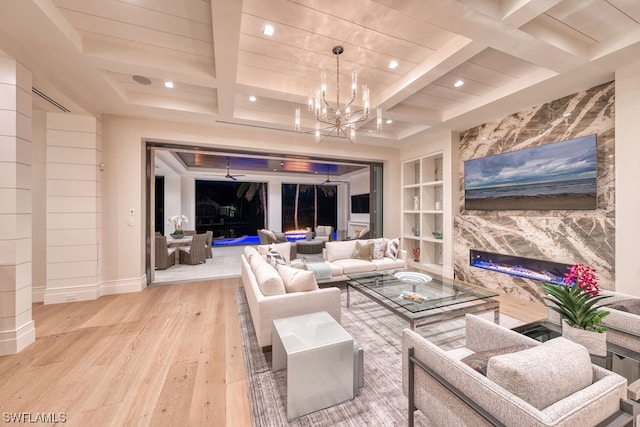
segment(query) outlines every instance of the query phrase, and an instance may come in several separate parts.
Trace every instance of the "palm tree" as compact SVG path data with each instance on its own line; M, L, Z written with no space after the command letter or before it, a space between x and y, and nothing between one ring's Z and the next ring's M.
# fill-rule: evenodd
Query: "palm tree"
M249 203L257 193L260 201L263 215L264 228L267 228L268 224L266 197L266 187L265 183L251 182L242 182L238 188L236 192L238 198L244 197Z

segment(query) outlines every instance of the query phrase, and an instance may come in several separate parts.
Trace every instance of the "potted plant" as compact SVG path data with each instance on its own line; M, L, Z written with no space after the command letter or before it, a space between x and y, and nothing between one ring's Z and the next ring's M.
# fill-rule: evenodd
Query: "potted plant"
M565 274L562 284L547 283L542 287L548 295L543 298L550 302L549 308L557 312L562 319L563 337L584 345L593 355L606 356L606 333L607 327L602 323L602 319L610 313L602 308L608 306L601 301L609 296L600 295L595 269L583 264L577 264L569 267L569 272Z
M188 218L184 215L175 215L168 218L168 223L173 224L174 226L174 232L170 235L175 238L182 238L184 235L184 231L182 227L183 223L188 223Z

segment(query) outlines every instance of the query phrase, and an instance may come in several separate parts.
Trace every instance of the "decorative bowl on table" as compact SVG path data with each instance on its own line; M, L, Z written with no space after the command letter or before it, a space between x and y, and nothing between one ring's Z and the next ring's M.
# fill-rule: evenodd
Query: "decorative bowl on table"
M170 234L172 238L176 239L180 239L186 236L185 235L184 233L173 233L171 234Z
M443 237L443 233L438 231L433 231L435 232L432 232L433 237L437 239L442 239Z

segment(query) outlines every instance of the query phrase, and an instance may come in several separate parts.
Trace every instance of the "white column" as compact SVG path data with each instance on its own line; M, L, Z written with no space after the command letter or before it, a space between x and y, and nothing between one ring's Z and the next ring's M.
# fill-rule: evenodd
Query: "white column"
M0 261L0 356L16 353L35 341L35 327L32 318L32 242L31 227L32 215L31 192L31 139L32 127L31 72L22 65L0 51L0 201Z
M637 284L640 273L640 264L637 259L638 247L640 240L640 221L638 221L638 212L640 212L640 199L638 195L638 184L640 180L640 169L637 164L640 159L640 145L637 140L640 133L640 122L637 116L640 103L640 63L615 71L615 180L616 184L615 193L615 229L615 291L635 295L640 295L640 289Z
M104 294L101 288L102 229L101 216L101 172L99 168L101 152L100 124L94 117L74 115L67 113L47 113L47 282L44 298L45 304L79 300L94 299ZM128 211L122 208L123 222L128 219Z
M180 205L182 210L176 214L184 214L188 218L189 224L183 225L183 229L191 230L195 230L196 226L195 221L195 178L190 176L183 176L181 179L181 188L180 193L181 201Z
M283 232L287 230L282 230L282 181L278 179L272 178L268 181L267 191L268 190L267 200L268 220L268 224L265 224L265 228L274 231Z

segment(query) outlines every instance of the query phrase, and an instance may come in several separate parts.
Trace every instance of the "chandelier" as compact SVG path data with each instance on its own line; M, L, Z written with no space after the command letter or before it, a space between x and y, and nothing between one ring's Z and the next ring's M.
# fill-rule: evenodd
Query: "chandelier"
M351 96L344 105L340 103L340 64L339 59L344 50L343 46L333 46L332 52L336 57L336 102L332 105L326 98L327 88L326 73L321 73L321 88L315 91L314 97L310 97L308 101L308 110L316 116L315 136L318 143L330 136L346 137L352 144L356 137L356 124L368 121L370 112L369 90L366 85L362 85L362 109L354 110L352 106L358 92L356 71L352 73ZM382 128L382 116L381 109L377 108L376 132L380 132ZM295 130L300 132L300 108L295 109Z

